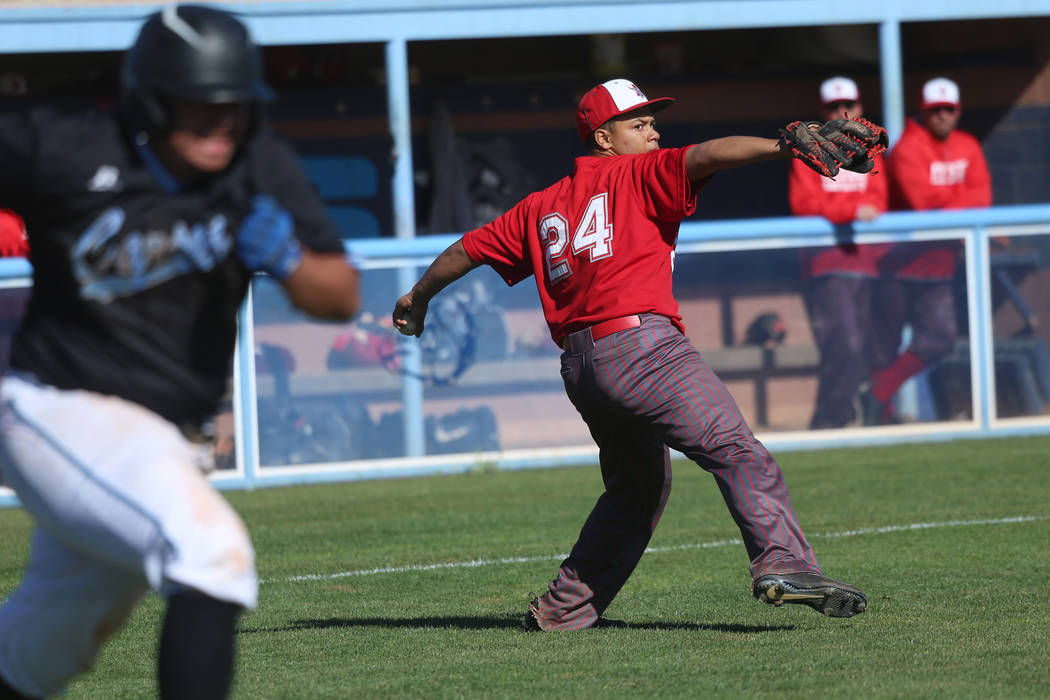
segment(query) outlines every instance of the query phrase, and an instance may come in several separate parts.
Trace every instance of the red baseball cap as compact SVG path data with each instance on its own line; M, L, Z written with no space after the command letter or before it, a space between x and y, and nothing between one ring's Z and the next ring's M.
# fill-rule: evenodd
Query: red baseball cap
M648 106L654 113L674 103L674 98L665 97L649 100L635 84L625 79L613 79L599 85L588 91L579 102L577 117L577 128L582 141L586 142L596 129L609 120L620 115Z

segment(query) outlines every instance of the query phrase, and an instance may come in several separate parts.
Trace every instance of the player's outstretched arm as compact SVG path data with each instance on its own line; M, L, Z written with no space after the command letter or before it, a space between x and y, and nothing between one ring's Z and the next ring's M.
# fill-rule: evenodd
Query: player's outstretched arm
M438 256L411 290L396 302L392 315L393 324L401 332L406 335L420 336L424 329L424 321L430 300L445 287L480 265L466 254L461 238Z
M688 177L692 182L697 183L718 171L758 162L792 157L791 152L782 150L779 140L759 137L743 136L730 136L705 141L690 147L685 156L685 166Z

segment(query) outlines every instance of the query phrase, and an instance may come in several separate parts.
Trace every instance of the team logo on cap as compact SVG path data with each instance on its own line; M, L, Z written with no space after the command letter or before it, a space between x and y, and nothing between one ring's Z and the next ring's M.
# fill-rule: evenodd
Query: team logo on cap
M645 95L634 83L624 79L615 79L603 83L602 86L614 102L618 110L625 110L635 105L639 105L648 101Z

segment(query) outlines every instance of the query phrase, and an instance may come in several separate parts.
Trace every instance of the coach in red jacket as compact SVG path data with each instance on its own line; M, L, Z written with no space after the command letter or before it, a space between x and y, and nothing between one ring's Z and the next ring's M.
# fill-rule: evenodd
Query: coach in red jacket
M955 311L951 284L960 247L959 241L897 244L879 263L881 276L873 310L875 337L872 347L872 375L870 394L862 397L866 423L893 422L890 401L902 383L951 351L956 338ZM897 210L955 209L991 206L992 200L991 179L980 144L974 136L956 128L962 112L958 84L944 77L927 81L922 88L919 121L909 121L901 138L888 157L891 208ZM897 353L904 324L909 322L913 331L911 343L903 353Z
M804 296L812 331L820 352L818 394L810 426L814 429L843 427L854 419L854 401L859 385L867 378L871 291L877 275L876 255L884 246L843 244L836 246L801 248L800 264L804 285ZM875 156L875 176L843 170L833 179L825 178L796 160L792 160L789 181L789 199L792 212L799 216L822 216L834 224L848 224L856 220L869 221L885 212L888 204L888 187L881 156ZM822 122L844 116L863 117L864 109L858 87L851 78L837 76L825 80L820 88Z

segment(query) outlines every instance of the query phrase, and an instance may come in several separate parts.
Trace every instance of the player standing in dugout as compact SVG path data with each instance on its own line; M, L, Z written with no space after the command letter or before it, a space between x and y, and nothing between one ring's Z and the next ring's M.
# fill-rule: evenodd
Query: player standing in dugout
M812 333L819 351L817 396L809 429L841 428L855 421L857 392L867 378L872 329L871 292L876 282L878 257L886 249L884 244L857 244L850 240L838 242L835 246L803 247L799 249L799 264L803 285L803 298ZM796 159L791 164L788 185L788 197L792 213L797 216L820 216L837 226L857 221L870 221L886 212L888 205L888 183L881 155L875 159L875 177L848 171L841 172L833 179L823 177ZM858 85L851 78L836 76L822 82L819 89L821 118L830 120L840 116L863 117L864 107Z
M263 77L261 55L240 21L225 12L198 6L170 6L148 18L124 60L119 113L64 116L48 110L0 117L0 203L25 217L35 270L32 295L12 352L11 370L3 380L0 444L4 476L36 523L24 579L0 610L0 697L54 696L91 664L104 640L120 627L149 588L167 598L158 656L159 692L163 698L219 698L227 696L233 672L235 623L240 610L256 606L257 583L252 546L242 520L208 481L198 464L211 447L199 443L201 423L214 413L227 385L236 333L236 314L255 271L274 275L297 308L320 318L348 320L358 309L358 273L348 262L344 246L291 150L265 127L261 106L272 94Z
M632 82L616 78L590 89L578 104L577 127L587 153L576 159L573 172L550 187L530 195L496 220L463 236L440 255L411 290L397 301L391 318L402 333L421 335L429 302L443 288L481 264L491 265L511 286L533 275L553 340L562 348L561 373L567 392L598 445L605 490L586 521L576 543L546 592L531 602L522 624L526 630L575 630L612 624L601 616L632 573L647 546L667 500L672 482L668 445L713 474L742 535L750 561L751 593L763 603L803 603L829 616L849 617L866 610L867 597L854 586L824 576L799 524L778 464L747 426L732 397L687 339L670 282L680 221L695 211L697 194L717 171L794 155L825 176L835 176L841 167L869 173L886 143L884 130L867 122L842 119L824 124L795 122L782 129L780 140L736 135L680 148L660 149L654 114L674 102L671 98L648 99Z

